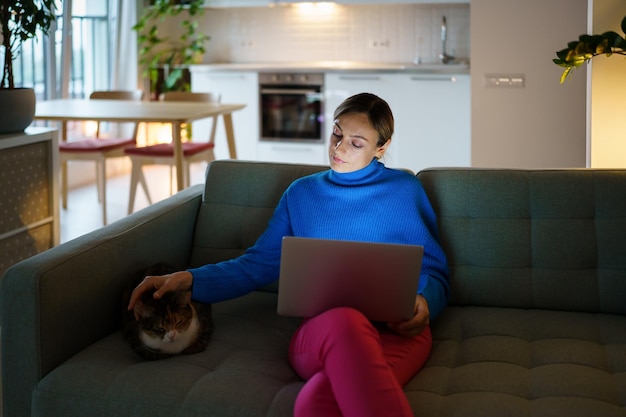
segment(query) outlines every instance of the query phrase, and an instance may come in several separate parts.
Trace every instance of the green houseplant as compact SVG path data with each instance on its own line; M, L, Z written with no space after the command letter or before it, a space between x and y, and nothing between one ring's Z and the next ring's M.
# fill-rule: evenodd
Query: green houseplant
M160 93L170 91L190 91L190 84L188 70L188 66L199 62L205 51L204 44L210 38L205 34L199 31L197 19L204 13L204 0L153 0L133 28L138 33L139 55L139 64L150 81L150 87L153 99L157 99ZM181 15L180 26L182 33L163 36L159 33L159 27L165 20Z
M567 44L567 48L561 50L557 52L557 58L553 59L554 63L565 68L561 76L560 82L563 83L574 68L580 67L583 63L588 62L596 56L601 55L610 56L614 54L619 55L626 56L626 38L612 31L597 35L590 35L586 34L580 35L578 40L572 41ZM621 29L626 34L626 15L621 23Z
M0 114L0 133L11 133L23 131L33 120L35 105L35 97L33 88L26 88L16 87L14 80L13 64L23 42L30 39L36 39L39 34L47 34L55 18L56 5L54 0L0 0L0 26L2 41L3 65L0 83L0 106L3 110Z

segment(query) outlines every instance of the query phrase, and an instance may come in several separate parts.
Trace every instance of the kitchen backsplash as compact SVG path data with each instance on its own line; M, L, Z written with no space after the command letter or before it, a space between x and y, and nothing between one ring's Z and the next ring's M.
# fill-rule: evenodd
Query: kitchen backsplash
M443 15L447 20L447 53L461 60L468 60L470 53L469 27L470 23L470 7L466 4L436 5L368 5L348 6L331 4L308 6L207 9L203 17L202 24L211 39L202 63L231 62L238 63L259 62L316 61L411 62L419 58L423 63L438 62L438 57L442 50L441 28Z

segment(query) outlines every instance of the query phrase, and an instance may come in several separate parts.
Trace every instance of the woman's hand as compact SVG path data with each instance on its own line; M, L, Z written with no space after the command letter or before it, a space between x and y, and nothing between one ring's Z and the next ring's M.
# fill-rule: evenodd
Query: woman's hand
M181 271L170 274L159 276L146 276L143 280L133 291L131 295L128 307L128 310L134 310L136 319L139 320L140 317L139 312L141 305L141 296L146 292L150 290L155 289L153 296L155 299L159 299L165 294L172 291L183 290L190 290L193 282L193 277L191 273L187 271Z
M414 314L413 318L405 322L399 323L388 323L388 327L400 335L411 338L416 336L422 332L430 323L429 316L430 318L428 303L426 299L421 295L417 295L416 298Z

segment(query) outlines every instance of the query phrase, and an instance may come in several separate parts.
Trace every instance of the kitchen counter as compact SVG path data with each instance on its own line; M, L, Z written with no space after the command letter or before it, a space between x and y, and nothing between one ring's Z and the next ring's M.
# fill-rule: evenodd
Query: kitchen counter
M469 74L469 64L464 61L449 64L435 63L416 64L409 62L388 63L382 62L330 61L312 61L310 62L278 62L256 63L214 63L194 65L192 71L248 71L271 72L310 72L314 71L325 72L376 72L432 74Z
M416 171L427 166L469 166L471 162L470 119L470 77L469 68L467 64L435 65L419 65L396 63L366 63L350 61L336 62L332 61L285 63L213 63L191 66L192 91L220 93L223 102L247 103L246 108L232 115L236 130L238 158L250 160L327 164L327 154L325 144L300 143L285 143L277 141L259 141L261 125L260 74L268 73L280 75L293 74L295 78L305 74L323 74L323 120L332 120L334 110L349 96L366 91L384 98L394 110L395 130L394 149L386 155L385 164L390 167L407 168ZM218 135L216 142L216 156L219 159L228 155L217 155L225 146L225 141ZM332 124L324 123L322 138L329 138L332 130ZM208 133L210 126L205 126Z

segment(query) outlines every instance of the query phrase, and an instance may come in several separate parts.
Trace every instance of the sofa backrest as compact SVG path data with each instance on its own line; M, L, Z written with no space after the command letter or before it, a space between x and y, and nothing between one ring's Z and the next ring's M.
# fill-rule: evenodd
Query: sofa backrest
M442 244L447 255L451 274L451 304L530 308L626 314L626 170L506 170L470 169L430 169L417 173L438 216Z
M228 160L218 160L210 163L207 169L205 189L202 204L198 216L190 262L191 267L233 258L243 253L246 249L254 244L256 240L265 229L284 191L297 178L327 169L329 167Z

